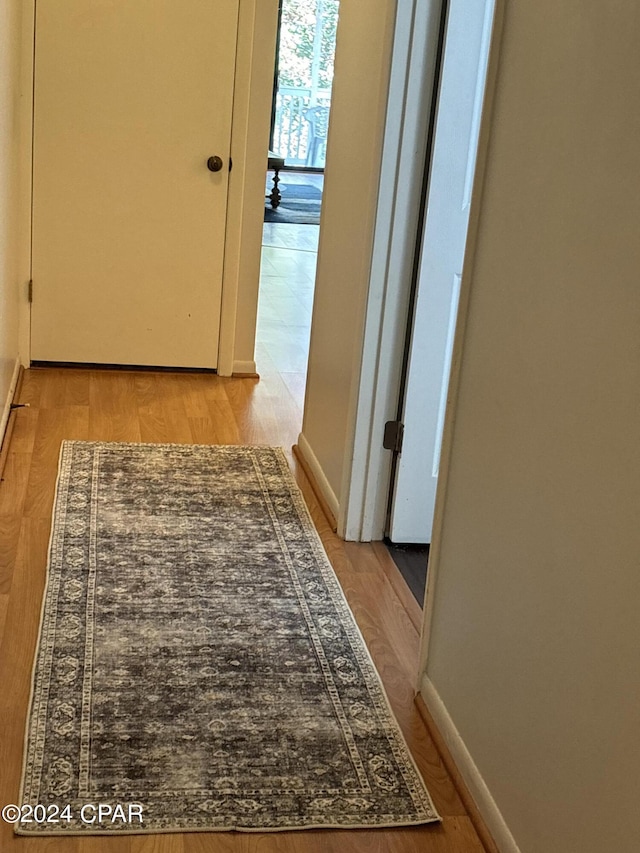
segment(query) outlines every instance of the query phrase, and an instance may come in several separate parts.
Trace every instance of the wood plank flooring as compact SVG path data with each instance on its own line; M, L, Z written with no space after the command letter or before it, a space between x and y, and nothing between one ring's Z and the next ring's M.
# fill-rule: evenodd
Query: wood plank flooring
M26 371L19 398L30 407L18 409L0 490L0 694L0 805L16 802L21 769L24 729L45 573L47 548L60 442L64 439L115 440L190 443L265 443L283 446L311 509L312 515L384 682L394 710L443 820L441 825L403 829L368 831L310 831L262 834L200 833L147 836L39 838L15 837L9 824L0 824L0 850L5 853L316 853L479 853L485 850L415 706L413 688L418 656L418 632L371 545L344 543L332 532L291 452L301 426L300 404L276 369L268 369L260 379L226 379L211 375L150 372L100 371L43 368Z

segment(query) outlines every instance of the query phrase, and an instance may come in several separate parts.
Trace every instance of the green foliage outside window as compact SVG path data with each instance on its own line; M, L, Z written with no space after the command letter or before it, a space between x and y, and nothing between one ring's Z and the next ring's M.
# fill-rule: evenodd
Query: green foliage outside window
M338 14L339 0L284 0L283 4L280 41L279 72L279 86L310 88L313 83L313 72L314 40L317 22L321 27L321 34L317 85L323 89L331 87L333 75L333 60Z

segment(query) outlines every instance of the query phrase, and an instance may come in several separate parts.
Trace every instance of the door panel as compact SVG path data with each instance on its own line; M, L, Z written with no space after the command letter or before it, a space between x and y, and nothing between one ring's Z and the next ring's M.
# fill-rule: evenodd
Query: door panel
M388 534L394 543L430 543L449 376L464 254L467 236L472 183L475 172L480 120L485 88L487 62L495 0L450 0L447 24L427 205L421 250L403 413L404 439L396 470Z
M34 157L32 360L215 368L217 363L238 9L237 0L37 0L36 33ZM205 163L210 155L222 156L224 168L212 174Z

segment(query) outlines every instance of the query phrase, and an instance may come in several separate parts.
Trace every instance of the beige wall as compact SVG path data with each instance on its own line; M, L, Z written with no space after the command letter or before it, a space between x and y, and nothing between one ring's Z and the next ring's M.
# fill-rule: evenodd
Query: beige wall
M5 407L18 354L18 265L17 234L18 197L17 171L19 134L19 89L18 50L19 14L17 0L0 0L0 418Z
M635 853L640 847L640 619L640 188L640 5L634 0L604 4L590 0L509 0L506 17L475 263L469 280L470 294L457 406L449 437L450 463L441 500L442 527L434 542L432 564L435 592L427 674L523 853Z
M365 4L351 0L341 0L325 179L304 419L302 445L313 454L335 497L340 498L344 456L351 438L352 397L360 366L364 307L369 278L379 176L395 4L392 0L372 0Z

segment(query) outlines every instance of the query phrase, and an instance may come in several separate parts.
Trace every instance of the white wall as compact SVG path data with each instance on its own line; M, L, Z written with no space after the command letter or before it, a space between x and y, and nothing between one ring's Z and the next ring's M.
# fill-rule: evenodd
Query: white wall
M0 0L0 427L3 427L18 355L18 261L17 238L18 194L17 174L19 131L18 109L19 99L18 41L19 25L18 0Z
M359 375L365 302L370 272L377 197L381 167L381 156L395 7L393 0L372 0L365 4L352 0L342 0L340 7L325 178L304 418L300 446L330 493L325 495L335 510L339 502L345 453L352 439L353 395Z
M448 422L431 565L432 621L424 691L453 745L456 730L523 853L635 853L640 847L640 619L640 187L640 5L634 0L605 4L583 0L509 0L506 16L475 262L464 274L469 301L455 413ZM473 779L470 760L461 768Z

